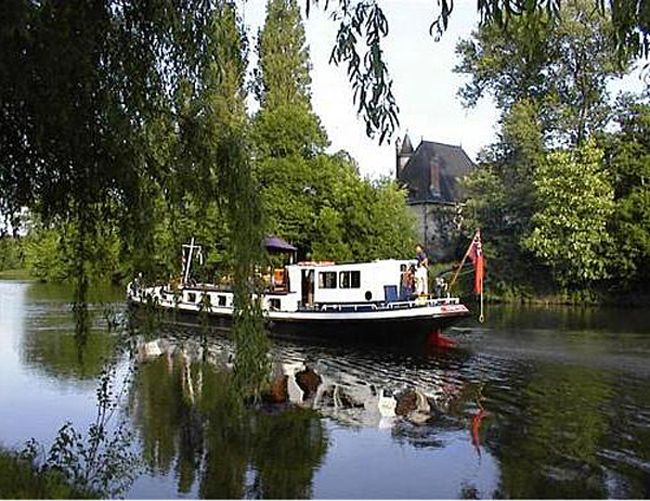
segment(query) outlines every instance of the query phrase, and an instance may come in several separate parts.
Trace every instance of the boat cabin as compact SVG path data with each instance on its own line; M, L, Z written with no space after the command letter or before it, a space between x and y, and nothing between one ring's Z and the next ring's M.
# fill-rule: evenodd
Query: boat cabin
M295 311L305 309L317 309L333 305L357 305L395 302L403 299L402 274L412 266L416 265L416 260L394 260L390 259L364 263L336 264L329 262L304 262L286 266L283 270L277 268L273 274L273 283L265 296L270 310Z

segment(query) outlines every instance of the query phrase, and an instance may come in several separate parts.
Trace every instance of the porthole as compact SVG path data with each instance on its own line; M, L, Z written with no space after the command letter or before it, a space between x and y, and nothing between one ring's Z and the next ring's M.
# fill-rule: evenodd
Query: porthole
M366 291L365 295L365 299L368 301L372 300L372 292L370 291Z

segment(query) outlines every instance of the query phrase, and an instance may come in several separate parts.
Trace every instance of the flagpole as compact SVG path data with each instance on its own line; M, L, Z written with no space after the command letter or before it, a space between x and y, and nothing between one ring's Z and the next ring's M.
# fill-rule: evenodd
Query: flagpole
M462 268L466 261L472 248L476 234L479 230L476 230L476 231L468 248L463 258L452 279L449 285L449 290L454 285Z

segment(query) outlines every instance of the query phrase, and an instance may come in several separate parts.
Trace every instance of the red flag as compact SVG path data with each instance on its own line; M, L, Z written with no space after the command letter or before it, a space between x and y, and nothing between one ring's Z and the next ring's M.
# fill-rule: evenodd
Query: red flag
M480 230L477 230L470 246L469 252L468 254L475 268L475 283L474 292L478 294L483 292L484 264L484 259L480 235Z

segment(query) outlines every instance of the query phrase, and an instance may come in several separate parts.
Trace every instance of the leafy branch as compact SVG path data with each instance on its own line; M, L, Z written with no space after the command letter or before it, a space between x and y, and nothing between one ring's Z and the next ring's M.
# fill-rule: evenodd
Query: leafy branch
M100 378L100 383L96 392L97 400L97 413L94 421L90 426L85 437L75 429L71 422L66 422L59 430L44 460L38 467L40 472L58 472L68 484L83 492L103 497L117 497L124 493L132 483L139 470L139 459L131 450L132 434L127 428L125 421L121 421L111 431L110 424L119 410L121 401L129 384L130 375L126 377L118 391L113 387L116 375L114 367L104 371ZM33 438L27 444L21 455L36 465L38 456L44 456L42 447Z

